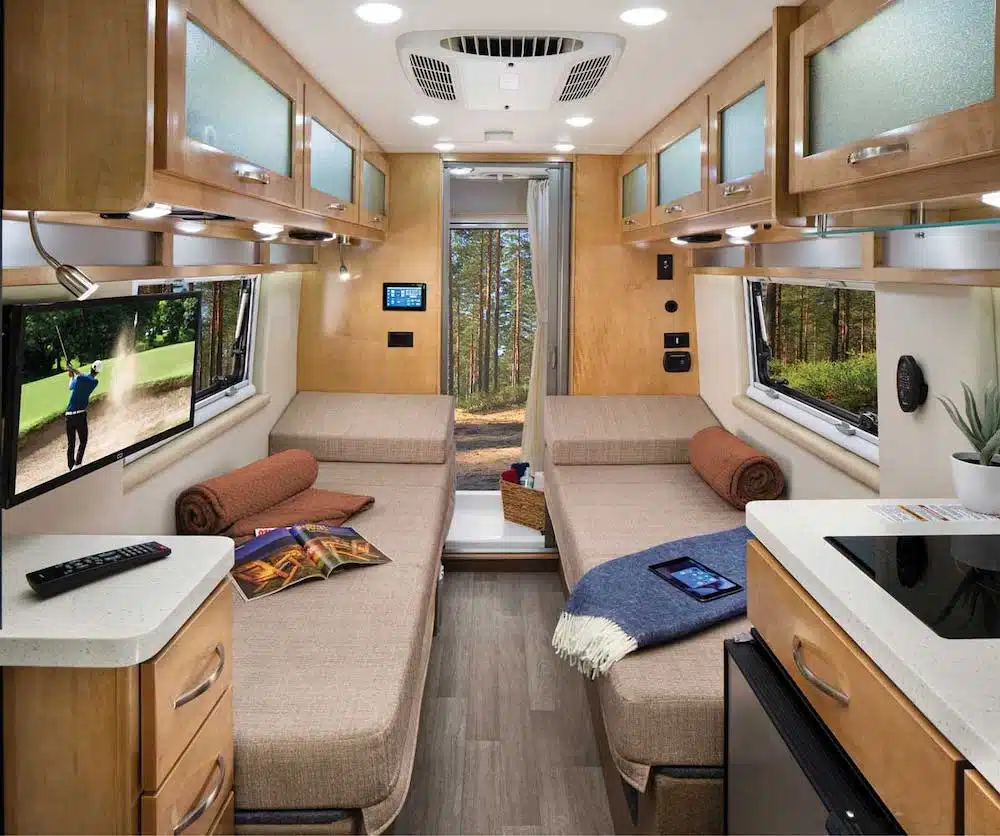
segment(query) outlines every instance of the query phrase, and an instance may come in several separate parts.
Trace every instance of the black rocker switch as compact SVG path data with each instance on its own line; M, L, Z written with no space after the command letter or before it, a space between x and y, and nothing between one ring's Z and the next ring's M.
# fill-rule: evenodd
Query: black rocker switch
M690 332L679 332L675 333L664 333L664 349L668 350L673 349L686 349L690 347Z
M657 280L673 280L674 276L674 258L673 254L657 254Z

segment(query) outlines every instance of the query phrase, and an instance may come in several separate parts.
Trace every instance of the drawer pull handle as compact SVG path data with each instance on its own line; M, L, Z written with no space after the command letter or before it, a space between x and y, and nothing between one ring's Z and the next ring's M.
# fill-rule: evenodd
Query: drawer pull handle
M339 202L329 204L327 208L330 210L338 212L342 212L346 210L346 204Z
M909 152L909 145L906 141L897 143L871 146L857 150L848 155L847 161L849 165L856 165L863 162L888 156L905 153Z
M206 692L220 678L225 666L225 653L224 646L219 642L215 647L214 651L218 658L218 663L214 670L198 685L177 697L174 702L174 708L176 709L190 702Z
M262 171L251 169L238 169L236 172L237 177L240 181L248 183L254 183L264 185L269 185L271 180L269 173Z
M849 695L824 680L808 668L802 659L803 649L803 644L800 638L796 636L793 639L793 661L800 674L820 691L846 707L850 702Z
M748 185L743 185L729 184L724 187L724 195L726 198L744 195L750 195L752 192L752 186Z
M207 810L216 802L225 782L225 760L223 755L218 755L215 765L218 771L218 780L210 791L193 807L185 814L173 829L174 836L178 836L204 815Z
M679 212L684 212L684 208L681 204L677 204L669 207L665 210L666 214L673 214Z

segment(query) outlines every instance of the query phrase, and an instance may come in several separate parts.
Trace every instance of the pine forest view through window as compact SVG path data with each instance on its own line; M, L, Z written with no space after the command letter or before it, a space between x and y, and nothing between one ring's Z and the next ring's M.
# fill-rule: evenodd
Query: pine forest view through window
M527 229L463 228L451 232L451 336L449 382L456 399L456 436L460 490L497 490L500 473L520 457L521 437L530 378L536 325L536 306L532 282L530 241Z
M752 321L756 345L756 373L759 382L873 435L878 436L875 293L871 290L754 282L750 285Z

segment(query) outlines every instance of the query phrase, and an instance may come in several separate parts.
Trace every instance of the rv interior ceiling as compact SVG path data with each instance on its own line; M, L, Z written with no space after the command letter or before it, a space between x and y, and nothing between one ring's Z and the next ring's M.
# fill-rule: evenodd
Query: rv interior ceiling
M3 5L3 196L0 298L0 668L0 830L12 834L1000 834L1000 74L997 0L620 0L390 0L7 0Z

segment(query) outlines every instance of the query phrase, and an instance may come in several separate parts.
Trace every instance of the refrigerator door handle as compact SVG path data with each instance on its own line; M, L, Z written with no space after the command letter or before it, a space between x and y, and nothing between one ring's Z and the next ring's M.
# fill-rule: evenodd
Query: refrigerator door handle
M823 693L845 706L849 705L850 699L848 694L832 685L813 672L805 663L803 659L803 642L796 634L793 638L793 661L800 674L811 684Z

